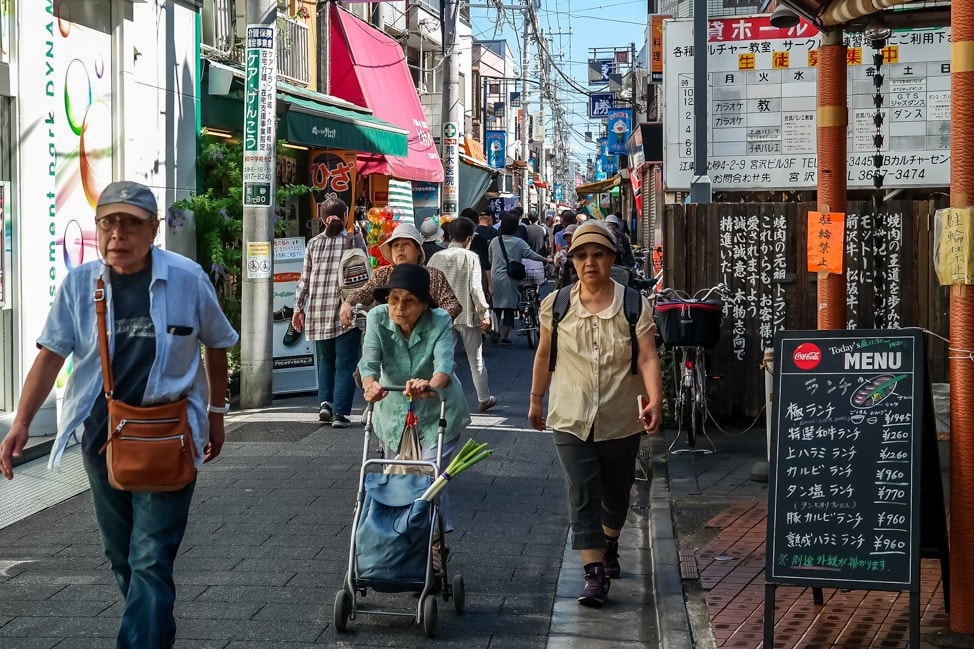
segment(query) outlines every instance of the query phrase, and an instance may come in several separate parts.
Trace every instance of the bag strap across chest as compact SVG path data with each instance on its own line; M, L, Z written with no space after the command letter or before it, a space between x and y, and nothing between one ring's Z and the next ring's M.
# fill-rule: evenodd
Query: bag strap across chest
M103 382L103 389L106 397L112 397L114 387L108 340L106 318L107 308L104 278L98 277L94 298L98 330L97 330L102 368Z
M629 325L629 329L632 353L630 367L630 372L633 376L638 373L638 341L636 331L636 325L641 315L643 303L641 293L633 288L625 287L623 307L624 314ZM559 324L564 318L570 307L571 291L572 285L560 288L556 294L552 310L552 329L551 348L549 358L549 373L554 371L557 359L557 347Z

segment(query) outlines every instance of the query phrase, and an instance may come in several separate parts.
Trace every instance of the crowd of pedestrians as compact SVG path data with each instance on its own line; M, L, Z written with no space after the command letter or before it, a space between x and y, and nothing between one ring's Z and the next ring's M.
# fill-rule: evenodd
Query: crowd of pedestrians
M585 576L579 604L598 607L606 600L611 580L619 575L618 539L627 515L640 433L658 431L661 421L662 379L652 331L651 309L644 305L633 330L629 312L634 256L621 218L611 214L603 222L581 221L571 209L543 223L537 213L517 209L499 214L466 209L452 222L400 223L379 247L388 264L375 268L367 282L348 292L340 278L343 256L365 246L349 226L347 204L331 197L317 207L322 232L308 242L290 326L315 344L319 421L335 428L347 428L356 389L375 407L376 431L389 453L398 453L406 400L388 399L387 385L406 386L404 396L417 399L419 410L436 410L426 386L443 389L451 416L444 455L449 460L470 417L453 361L458 340L466 355L481 414L499 405L490 388L483 350L485 341L510 346L521 281L545 282L554 275L556 288L541 302L539 342L532 375L529 420L540 431L550 425L568 489L572 546L579 551ZM150 189L136 183L114 183L102 194L96 213L100 259L78 267L61 286L38 344L42 351L26 379L13 427L0 444L0 472L13 479L12 460L22 456L31 421L45 400L67 356L74 354L74 369L65 389L64 411L51 462L55 466L70 436L81 430L83 453L105 551L125 602L117 647L172 649L175 639L173 564L184 532L195 481L177 491L149 492L115 484L104 473L109 390L101 391L103 369L108 362L120 386L114 397L139 408L185 400L197 466L217 456L223 443L227 363L226 349L239 340L222 313L208 278L193 262L153 246L159 215ZM112 347L100 364L94 305L108 300ZM435 416L419 436L424 459L435 453ZM364 334L354 320L361 311L368 311ZM452 527L446 500L440 500L446 515L444 533ZM567 310L555 304L559 294L568 295ZM632 401L642 397L637 419L632 417ZM541 401L550 388L547 413ZM98 278L109 286L94 290Z

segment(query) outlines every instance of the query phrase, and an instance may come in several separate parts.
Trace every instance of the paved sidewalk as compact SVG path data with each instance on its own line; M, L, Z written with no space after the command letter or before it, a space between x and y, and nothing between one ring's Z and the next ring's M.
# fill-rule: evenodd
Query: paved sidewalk
M765 544L767 529L767 483L751 480L753 464L765 456L766 434L762 421L756 428L743 434L735 430L726 435L709 427L717 452L711 455L693 454L670 454L666 463L656 462L657 471L668 471L669 498L678 546L679 567L686 595L689 631L694 648L720 647L748 649L763 647ZM782 585L777 589L775 615L775 647L809 649L878 647L907 648L909 633L908 594L873 591L824 589L824 605L814 605L810 589ZM938 561L923 558L921 569L921 646L933 648L936 634L947 626ZM668 431L667 442L672 442L676 431Z
M430 642L411 618L358 616L341 635L332 628L333 604L347 566L349 536L363 446L363 428L357 424L363 403L356 402L352 427L340 431L319 425L314 397L280 398L267 410L232 413L228 418L228 440L220 457L201 470L186 538L176 565L178 649L295 649L307 647L439 647L535 649L634 649L658 645L649 550L649 485L641 481L634 490L635 505L620 545L624 577L613 582L609 603L601 610L580 607L575 599L583 584L578 554L567 547L568 524L563 477L549 434L531 430L526 419L533 355L521 337L511 347L486 346L487 361L499 405L484 416L475 414L468 435L493 447L494 455L450 484L457 531L448 536L452 571L465 579L466 613L458 617L451 602L440 600L436 640ZM120 597L103 555L83 474L49 474L40 460L17 468L14 482L0 481L0 503L22 501L39 481L61 481L70 492L60 501L0 528L0 646L4 649L102 649L111 646L121 610ZM364 603L381 601L388 607L414 612L416 601L409 594L378 596L371 592ZM460 352L458 375L468 389L470 380ZM476 412L476 398L469 389L468 401Z

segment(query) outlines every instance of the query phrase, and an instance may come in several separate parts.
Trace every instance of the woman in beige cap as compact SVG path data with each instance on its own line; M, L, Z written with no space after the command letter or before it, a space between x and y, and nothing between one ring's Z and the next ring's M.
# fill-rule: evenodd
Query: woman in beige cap
M577 227L569 248L569 259L579 278L569 290L571 299L560 323L553 325L553 307L558 292L551 293L541 304L541 334L533 369L529 419L533 427L543 431L549 424L554 431L553 439L566 476L570 507L572 548L579 550L585 573L585 587L578 599L582 605L598 607L606 600L611 578L620 576L618 539L628 514L630 495L635 476L635 462L643 432L654 433L660 428L663 395L662 378L653 332L652 307L636 292L613 281L609 273L615 258L615 241L606 228L593 222ZM624 306L628 292L643 303L635 328L635 350ZM552 326L558 326L554 371L549 370L554 348ZM550 385L547 421L542 412L542 398ZM638 405L640 395L648 395L648 405Z

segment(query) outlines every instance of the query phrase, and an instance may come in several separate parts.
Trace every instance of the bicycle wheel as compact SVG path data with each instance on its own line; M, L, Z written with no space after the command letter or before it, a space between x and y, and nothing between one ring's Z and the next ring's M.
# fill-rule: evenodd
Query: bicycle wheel
M693 448L697 438L703 435L703 427L706 414L706 376L703 348L695 348L693 355L694 360L692 369L690 373L693 378L690 399L692 409L691 424L688 430L688 446Z
M533 305L525 309L525 321L521 324L528 328L526 333L529 347L532 350L536 348L539 340L539 321L537 307Z
M689 400L690 418L690 422L687 428L687 443L690 448L695 447L696 439L702 430L702 419L700 414L700 410L691 395Z
M676 368L676 415L678 427L678 437L686 436L691 447L694 443L692 429L693 396L692 387L692 372L686 366L687 351L684 349L674 355L674 361L678 364Z

